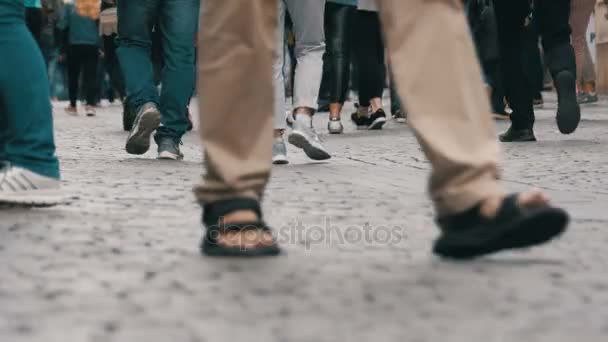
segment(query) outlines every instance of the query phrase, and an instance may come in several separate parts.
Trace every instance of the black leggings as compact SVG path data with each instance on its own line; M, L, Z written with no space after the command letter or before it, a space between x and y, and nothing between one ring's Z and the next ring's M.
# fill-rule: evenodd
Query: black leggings
M335 3L327 2L325 9L325 24L327 48L327 60L329 67L329 95L330 103L344 103L348 89L350 74L352 39L355 16L357 11L356 6L343 5Z
M94 45L70 45L68 49L67 60L68 68L69 90L70 105L75 107L77 102L81 69L83 69L83 84L86 90L86 101L87 105L95 105L96 101L97 83L97 72L99 56L99 48Z
M369 106L372 98L381 98L384 90L386 73L385 64L385 52L379 16L377 12L365 11L358 10L356 16L356 22L354 26L355 34L355 54L359 72L359 104L364 107Z

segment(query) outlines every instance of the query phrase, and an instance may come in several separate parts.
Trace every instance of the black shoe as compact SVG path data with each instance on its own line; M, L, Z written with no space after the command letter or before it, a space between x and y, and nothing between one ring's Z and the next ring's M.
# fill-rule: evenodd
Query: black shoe
M577 102L580 104L587 104L596 103L600 100L599 99L597 95L598 94L582 93L577 97Z
M359 112L355 112L351 114L351 119L355 124L357 127L357 129L368 129L369 125L369 117L365 116L361 116L357 113Z
M568 214L563 210L547 206L526 208L520 208L517 203L517 196L513 195L506 198L503 202L496 217L491 219L483 217L480 212L480 206L475 207L463 213L439 219L438 223L442 230L442 234L435 243L433 252L437 255L447 258L466 260L506 250L527 248L545 243L559 236L566 230L569 220Z
M515 129L511 126L505 133L499 136L499 140L502 142L532 142L537 141L535 136L533 130L529 128L519 129Z
M394 120L401 123L405 123L407 120L407 116L405 112L401 109L396 109L392 114Z
M381 130L384 125L387 121L387 117L383 109L378 109L377 111L372 114L369 118L369 125L368 129L371 130Z
M576 79L572 72L564 70L558 73L554 81L556 86L558 97L558 107L556 119L558 127L561 133L566 134L572 134L577 128L581 119L580 107L577 100L576 89Z
M356 124L358 129L375 130L380 130L387 121L385 112L381 109L379 109L370 116L369 117L365 116L360 116L357 111L351 115L351 120Z

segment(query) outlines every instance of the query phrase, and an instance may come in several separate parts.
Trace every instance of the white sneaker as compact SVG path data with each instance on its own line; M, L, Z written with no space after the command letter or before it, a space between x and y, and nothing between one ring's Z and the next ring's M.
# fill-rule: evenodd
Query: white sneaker
M288 137L288 141L293 145L304 150L305 154L310 158L314 160L326 160L331 158L331 156L324 146L316 133L309 123L296 119L294 122L292 131Z
M86 116L91 117L95 116L96 114L96 110L94 106L86 105L85 110Z
M289 163L289 162L287 158L287 149L284 140L281 138L277 138L273 144L272 153L272 160L273 164L278 165L284 165Z
M13 205L31 207L48 207L60 204L65 201L60 191L60 181L56 179L40 175L23 168L10 165L0 170L0 206L9 205Z

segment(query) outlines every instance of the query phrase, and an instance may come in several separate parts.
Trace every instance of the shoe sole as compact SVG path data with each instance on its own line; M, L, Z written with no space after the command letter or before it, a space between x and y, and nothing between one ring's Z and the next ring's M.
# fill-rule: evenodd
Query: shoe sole
M375 120L369 125L368 130L381 130L386 122L387 122L386 118L378 118Z
M511 222L508 226L496 227L484 227L480 229L492 229L500 233L489 236L486 231L482 234L475 234L469 239L458 236L454 238L449 235L439 238L434 247L434 253L442 257L447 258L464 260L471 259L507 250L528 248L546 243L565 233L569 220L568 215L564 210L553 208L534 209L515 222ZM471 239L475 243L470 243Z
M179 161L183 160L184 157L180 155L178 155L168 152L162 151L164 152L160 152L157 158L159 160L166 160Z
M282 251L278 244L274 244L270 246L255 248L245 249L234 247L224 247L210 243L205 238L201 244L200 250L203 255L210 257L232 257L241 258L264 257L270 257L282 255Z
M0 193L0 207L2 208L6 207L11 208L11 207L28 208L45 208L68 203L68 200L53 190L34 190L19 194L4 194Z
M525 142L535 142L538 140L534 137L525 139L511 140L504 140L501 138L499 138L500 142L510 143Z
M277 157L273 157L272 162L275 165L285 165L289 163L289 162L286 157L287 156L279 156Z
M571 134L576 130L580 122L581 118L580 106L579 106L576 95L576 81L573 75L569 72L560 72L557 76L555 81L558 94L558 108L556 118L557 124L559 129L562 134Z
M151 135L160 125L161 117L160 112L156 111L145 112L136 118L127 141L125 148L128 154L140 155L144 154L149 150L151 142Z
M293 145L304 150L305 154L311 159L316 160L326 160L331 158L330 154L323 150L314 146L307 138L302 132L296 131L292 131L288 138L288 142Z

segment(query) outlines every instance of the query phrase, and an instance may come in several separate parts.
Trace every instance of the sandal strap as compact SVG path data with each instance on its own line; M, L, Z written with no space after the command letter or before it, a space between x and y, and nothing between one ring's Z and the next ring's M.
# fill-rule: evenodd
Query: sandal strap
M209 225L206 230L205 237L206 240L211 243L217 243L218 238L221 234L229 232L245 232L254 231L267 232L271 232L271 230L265 222L261 221L256 222L242 223L219 224Z
M519 194L511 194L504 199L500 207L494 220L501 222L512 220L514 218L523 214L522 209L518 205L517 201Z
M216 226L220 222L221 218L230 213L241 210L251 210L256 213L260 222L262 221L262 213L259 201L251 198L235 198L233 199L223 200L205 204L203 206L203 222L207 227Z
M462 230L478 224L486 224L489 222L503 222L511 220L518 216L524 215L522 209L517 205L517 201L519 194L512 194L506 197L505 197L498 210L497 215L493 218L487 218L481 215L481 203L464 212L437 219L437 222L440 228L445 232L452 232Z

